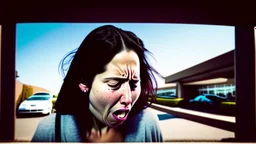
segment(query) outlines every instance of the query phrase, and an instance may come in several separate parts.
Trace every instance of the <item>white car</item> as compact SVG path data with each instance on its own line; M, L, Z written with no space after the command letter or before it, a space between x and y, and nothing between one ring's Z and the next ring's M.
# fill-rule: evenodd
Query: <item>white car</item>
M36 93L31 96L20 104L17 111L17 116L21 115L22 114L28 114L32 113L37 114L51 114L52 110L52 101L53 95L50 93L43 92L39 92L37 93Z

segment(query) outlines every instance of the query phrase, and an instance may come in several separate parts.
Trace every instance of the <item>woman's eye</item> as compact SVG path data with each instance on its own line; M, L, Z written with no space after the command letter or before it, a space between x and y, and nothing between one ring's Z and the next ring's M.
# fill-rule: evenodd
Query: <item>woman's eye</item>
M109 86L115 90L120 88L121 84L120 80L119 82L115 81L117 82L112 82L108 83L108 87Z
M128 83L130 84L130 87L133 92L137 87L136 83L137 85L137 82L130 81L132 82Z
M131 85L131 89L132 91L136 89L138 87L135 85Z

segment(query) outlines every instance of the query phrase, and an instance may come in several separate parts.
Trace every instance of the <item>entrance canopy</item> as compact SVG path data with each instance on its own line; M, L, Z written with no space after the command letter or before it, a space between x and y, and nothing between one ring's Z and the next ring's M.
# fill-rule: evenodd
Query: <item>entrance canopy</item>
M188 83L192 82L205 80L218 78L222 78L233 79L234 77L234 50L228 52L209 60L189 68L185 70L179 72L175 74L165 77L165 83L176 83L174 82Z

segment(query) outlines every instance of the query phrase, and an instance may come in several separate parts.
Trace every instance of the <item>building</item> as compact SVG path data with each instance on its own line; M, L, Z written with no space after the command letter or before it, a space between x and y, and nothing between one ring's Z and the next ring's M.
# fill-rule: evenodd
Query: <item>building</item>
M165 81L166 85L159 87L158 93L171 91L181 98L187 99L191 99L195 97L200 94L205 94L205 93L218 95L222 96L226 96L228 95L234 98L235 96L234 63L234 50L228 52L211 59L189 68L169 76L165 77Z

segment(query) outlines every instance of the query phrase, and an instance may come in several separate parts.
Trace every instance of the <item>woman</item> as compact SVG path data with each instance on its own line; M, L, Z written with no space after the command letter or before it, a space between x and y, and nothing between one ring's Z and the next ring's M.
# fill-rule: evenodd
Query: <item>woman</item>
M154 96L156 92L155 88L157 85L153 72L161 76L154 68L149 65L146 58L146 53L150 53L144 46L143 42L134 33L120 29L111 25L106 25L95 29L85 38L78 49L72 52L64 58L60 64L60 68L64 71L64 67L71 62L59 94L56 104L57 114L50 115L40 122L32 140L34 142L53 142L57 141L66 142L156 142L162 142L162 135L158 125L156 116L152 114L147 109L149 96Z

